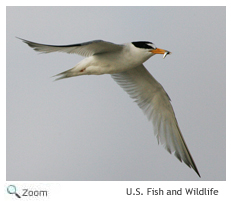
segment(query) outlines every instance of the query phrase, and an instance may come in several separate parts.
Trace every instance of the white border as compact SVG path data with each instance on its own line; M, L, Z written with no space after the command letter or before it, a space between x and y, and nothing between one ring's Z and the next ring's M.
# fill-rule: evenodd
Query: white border
M40 6L85 6L89 5L94 6L141 6L189 6L187 1L177 1L179 0L171 1L168 0L164 1L152 1L144 2L118 1L111 3L103 1L84 1L84 4L76 1L74 5L72 1L68 0L60 2L48 1L30 1L28 5L28 1L20 0L22 1L8 1L1 4L1 28L5 30L2 31L1 43L3 47L4 43L5 48L1 47L1 77L0 81L1 91L1 141L1 162L1 170L2 170L0 175L2 183L0 192L4 192L1 200L9 200L16 199L5 191L8 185L13 184L17 186L19 193L22 193L22 189L47 190L48 194L48 197L38 197L35 199L51 200L76 200L79 198L82 200L98 199L103 200L115 199L120 200L145 200L162 199L169 196L165 195L163 196L145 195L146 189L148 188L163 189L164 191L183 188L200 188L198 189L207 188L213 188L219 191L219 196L195 196L179 195L169 197L172 199L182 200L186 198L216 200L218 199L229 200L230 195L229 191L230 183L230 158L230 131L229 121L230 107L229 107L231 100L228 92L230 84L230 64L230 58L227 56L227 112L227 146L227 174L226 181L216 182L152 182L148 181L136 182L128 182L111 181L107 182L97 181L86 181L68 182L66 181L54 182L32 181L34 182L14 181L6 181L6 67L6 50L6 6L33 6L39 5ZM226 8L227 16L227 36L230 36L229 22L230 10L228 4L229 1L224 1L220 1L215 3L215 1L194 1L190 3L190 6L227 6ZM140 188L144 194L143 196L135 195L126 195L126 188ZM227 37L227 51L226 55L229 55L229 51L230 37ZM27 197L27 199L34 199L36 197Z

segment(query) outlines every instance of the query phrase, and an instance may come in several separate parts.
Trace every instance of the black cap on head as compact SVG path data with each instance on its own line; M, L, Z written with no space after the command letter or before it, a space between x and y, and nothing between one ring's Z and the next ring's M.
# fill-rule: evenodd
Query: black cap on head
M132 42L133 45L138 48L149 49L156 49L155 45L151 42L145 41L138 41L136 42Z

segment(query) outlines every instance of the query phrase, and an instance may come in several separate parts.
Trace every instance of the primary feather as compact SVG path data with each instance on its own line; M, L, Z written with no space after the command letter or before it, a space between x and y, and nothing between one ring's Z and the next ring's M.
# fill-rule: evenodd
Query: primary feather
M119 45L101 40L96 40L88 42L76 44L64 45L50 45L37 43L33 42L24 39L18 38L20 39L31 47L36 51L43 52L43 53L60 52L64 52L72 54L78 54L82 56L87 57L98 54L100 54L108 52L118 51L122 49L122 45Z
M161 144L163 144L169 153L173 153L180 161L184 161L188 166L193 168L200 177L200 175L191 155L184 140L180 130L168 95L160 83L156 81L143 65L137 67L121 73L113 74L112 77L130 96L132 98L137 102L138 106L142 109L144 113L152 123L154 128L154 133Z

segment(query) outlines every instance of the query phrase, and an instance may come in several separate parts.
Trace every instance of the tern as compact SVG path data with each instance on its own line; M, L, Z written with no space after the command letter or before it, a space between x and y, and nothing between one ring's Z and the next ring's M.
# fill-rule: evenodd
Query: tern
M83 75L92 75L111 74L112 78L123 88L138 105L142 109L144 113L153 124L154 132L159 144L160 142L170 154L173 153L182 163L182 161L196 172L200 178L199 172L186 144L181 132L172 106L168 95L162 86L148 71L144 66L143 63L155 54L163 54L163 59L172 52L158 48L152 42L144 41L139 41L122 44L116 44L100 40L95 40L82 43L67 45L50 45L37 43L19 38L20 39L36 51L44 53L59 52L63 52L77 54L86 57L75 66L68 70L56 75L59 76L56 80Z

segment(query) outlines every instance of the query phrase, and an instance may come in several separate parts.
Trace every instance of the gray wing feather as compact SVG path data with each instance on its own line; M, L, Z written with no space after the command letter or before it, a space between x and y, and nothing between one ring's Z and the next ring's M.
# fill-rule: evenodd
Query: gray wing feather
M156 81L143 65L137 67L121 73L113 74L112 77L135 101L145 114L152 123L154 128L154 133L161 144L163 144L169 153L173 153L178 159L194 169L196 173L200 176L200 175L191 155L184 140L180 130L168 95L160 83Z
M18 38L20 39L25 43L27 44L35 50L43 53L58 52L64 52L72 54L78 54L82 56L88 57L93 55L100 54L108 52L112 52L121 50L123 47L123 45L119 45L101 40L96 40L88 42L76 44L66 45L50 45L37 43L33 42L24 39Z

